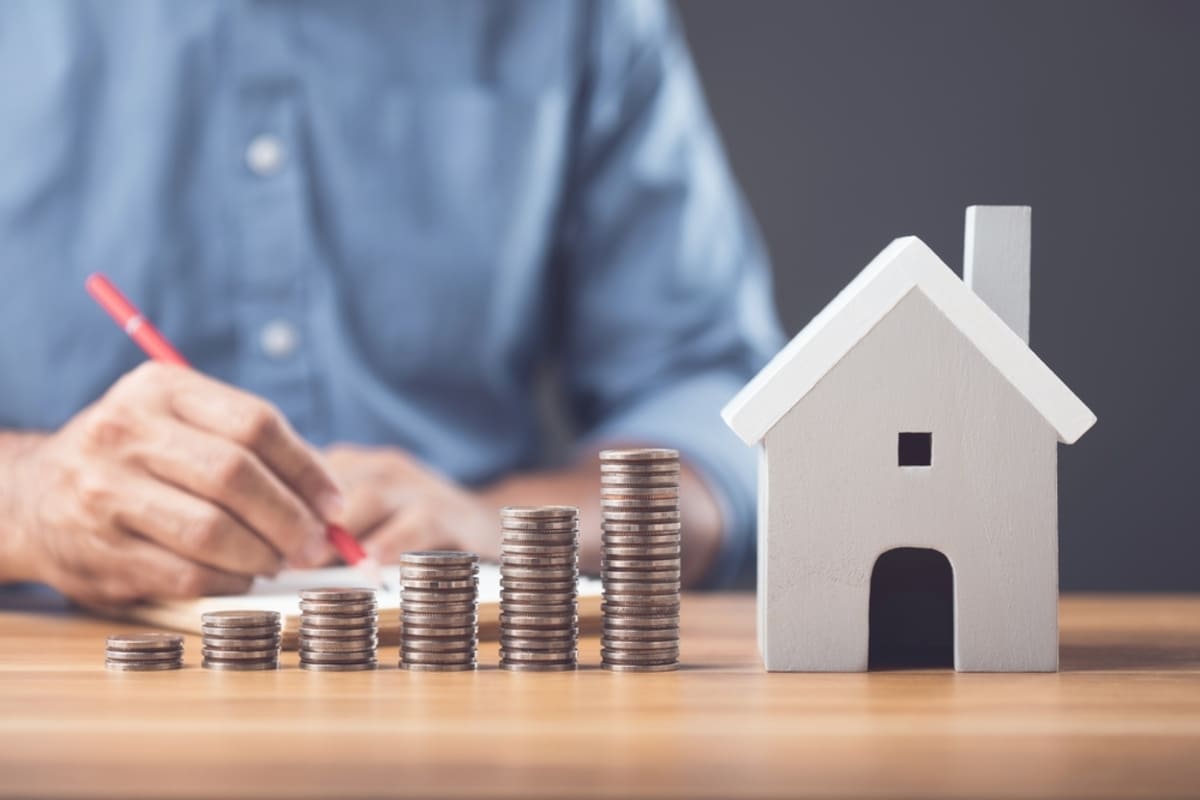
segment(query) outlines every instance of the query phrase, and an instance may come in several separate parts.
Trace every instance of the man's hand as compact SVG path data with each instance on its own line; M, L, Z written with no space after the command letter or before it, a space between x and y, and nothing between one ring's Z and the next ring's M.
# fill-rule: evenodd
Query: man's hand
M125 375L97 402L80 413L55 434L21 438L9 457L0 460L0 534L0 559L8 563L1 578L40 580L83 602L103 604L243 591L255 575L273 575L285 563L313 565L325 555L324 520L338 518L341 495L319 458L293 430L279 412L263 400L184 368L148 363Z
M368 551L382 563L394 563L404 551L436 548L469 550L486 557L497 557L499 547L498 525L495 509L484 503L475 495L397 449L338 445L328 449L325 454L329 468L346 493L346 508L343 518L348 530L360 540Z

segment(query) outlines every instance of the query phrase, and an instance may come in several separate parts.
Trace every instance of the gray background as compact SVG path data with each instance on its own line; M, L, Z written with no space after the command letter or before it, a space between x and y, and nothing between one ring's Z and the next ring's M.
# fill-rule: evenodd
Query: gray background
M1197 220L1200 216L1200 2L970 2L834 2L681 0L680 12L730 157L773 253L779 310L789 334L794 333L894 236L920 235L956 270L961 269L964 208L973 202L1033 206L1032 345L1098 415L1099 424L1076 445L1060 448L1061 581L1063 589L1200 590L1200 515L1195 481L1200 465L1197 288Z

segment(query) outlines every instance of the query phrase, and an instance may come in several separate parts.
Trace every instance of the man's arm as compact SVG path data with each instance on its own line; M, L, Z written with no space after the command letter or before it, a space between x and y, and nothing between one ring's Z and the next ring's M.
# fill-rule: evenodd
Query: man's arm
M29 560L29 548L24 539L24 523L17 518L20 505L13 492L18 483L16 471L21 460L38 444L46 438L46 434L0 431L0 583L37 580L37 574Z

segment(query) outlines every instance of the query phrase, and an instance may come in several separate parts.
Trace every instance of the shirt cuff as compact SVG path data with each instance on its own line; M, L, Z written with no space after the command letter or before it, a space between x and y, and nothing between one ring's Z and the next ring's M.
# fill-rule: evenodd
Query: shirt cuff
M744 377L727 373L706 373L678 381L642 400L638 404L610 416L581 439L580 448L592 449L599 444L616 441L634 441L678 449L682 459L699 474L718 504L723 520L722 538L718 553L701 582L700 588L717 588L727 585L737 576L753 549L752 544L755 533L757 459L753 448L748 447L729 430L720 416L721 407L743 386Z

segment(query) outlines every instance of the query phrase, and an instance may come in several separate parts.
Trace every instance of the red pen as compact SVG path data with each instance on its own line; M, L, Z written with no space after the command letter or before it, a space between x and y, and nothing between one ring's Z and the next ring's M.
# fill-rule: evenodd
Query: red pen
M151 358L156 361L188 367L188 362L144 316L137 308L107 277L100 273L94 273L86 279L85 288L93 298L139 346ZM360 543L343 528L333 524L328 524L326 530L327 539L347 563L357 568L369 577L373 584L387 589L387 584L383 580L379 564L365 552Z

